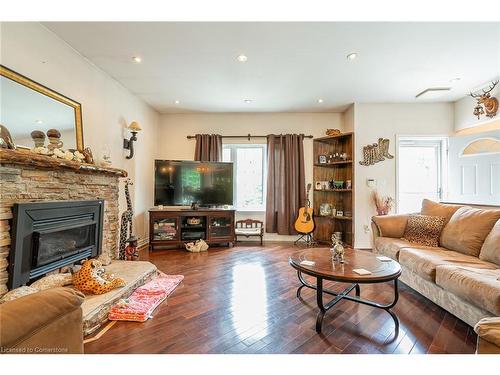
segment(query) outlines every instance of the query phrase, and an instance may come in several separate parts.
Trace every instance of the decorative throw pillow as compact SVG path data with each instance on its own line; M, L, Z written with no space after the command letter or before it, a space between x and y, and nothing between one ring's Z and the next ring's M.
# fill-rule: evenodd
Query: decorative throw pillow
M439 216L417 215L410 215L404 232L403 239L416 244L433 247L438 247L440 234L446 222L446 218Z
M72 273L57 273L59 274L54 274L46 276L36 281L29 286L36 289L40 291L52 288L66 286L72 284Z
M7 302L12 301L18 298L32 294L37 293L39 290L35 288L28 286L22 286L8 292L0 299L0 303L4 303Z

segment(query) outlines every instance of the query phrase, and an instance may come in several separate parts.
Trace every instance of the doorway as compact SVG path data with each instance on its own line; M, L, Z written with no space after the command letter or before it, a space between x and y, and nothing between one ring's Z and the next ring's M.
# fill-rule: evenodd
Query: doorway
M447 171L447 161L448 137L400 136L397 139L397 189L396 208L398 213L411 213L420 212L422 200L426 198L436 201L442 200L446 191Z

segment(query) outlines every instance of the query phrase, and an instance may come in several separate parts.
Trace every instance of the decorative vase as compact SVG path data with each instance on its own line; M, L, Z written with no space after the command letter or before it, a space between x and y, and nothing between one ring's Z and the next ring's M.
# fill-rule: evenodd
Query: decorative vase
M34 143L35 148L40 147L44 147L45 141L45 134L43 131L37 130L35 130L30 133L32 139Z
M53 150L57 148L62 148L63 144L64 143L60 140L61 136L61 133L56 129L49 129L47 132L47 136L49 140L48 148L49 150Z
M111 167L112 163L111 156L111 152L108 146L105 144L102 149L101 152L101 158L100 162L101 166L106 167Z

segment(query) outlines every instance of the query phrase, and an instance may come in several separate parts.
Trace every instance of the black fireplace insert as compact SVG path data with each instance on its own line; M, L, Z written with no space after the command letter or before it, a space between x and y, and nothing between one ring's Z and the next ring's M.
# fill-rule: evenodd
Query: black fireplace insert
M34 203L22 203L14 205L14 213L12 233L13 240L10 254L9 271L9 290L30 282L49 272L74 263L86 258L98 256L102 250L102 232L104 209L104 200L91 200L89 201L61 201Z

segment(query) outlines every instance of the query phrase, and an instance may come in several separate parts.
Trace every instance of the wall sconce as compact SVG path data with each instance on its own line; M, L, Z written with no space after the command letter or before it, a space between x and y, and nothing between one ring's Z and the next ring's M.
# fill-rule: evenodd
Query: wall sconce
M130 154L125 158L129 159L133 159L134 153L133 142L137 141L137 133L142 130L139 124L138 123L134 121L127 127L130 132L131 130L132 136L128 139L124 139L123 146L124 149L130 150Z

